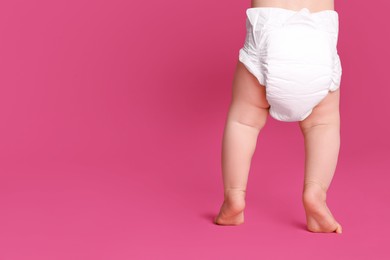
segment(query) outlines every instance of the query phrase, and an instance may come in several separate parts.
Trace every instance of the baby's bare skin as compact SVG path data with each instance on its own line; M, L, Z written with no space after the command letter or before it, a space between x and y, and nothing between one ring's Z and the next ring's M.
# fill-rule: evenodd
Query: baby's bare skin
M303 8L308 8L311 12L315 12L325 10L334 10L334 0L320 0L322 1L314 0L252 0L251 3L251 7L278 7L297 11L301 10Z
M245 195L251 160L255 150L258 135L266 122L269 111L269 105L265 96L265 87L259 84L258 80L250 73L242 63L238 61L234 77L232 97L224 132L222 148L222 171L224 186L224 201L214 222L220 225L239 225L244 223ZM335 219L326 204L326 194L332 180L337 163L340 144L340 125L339 104L340 90L329 93L325 99L316 106L310 116L299 123L305 142L305 172L302 199L306 215L307 229L313 232L331 232L342 233L342 227ZM306 7L312 12L335 9L333 0L324 0L320 1L312 0L295 1L269 0L252 0L252 7L269 6L297 10Z

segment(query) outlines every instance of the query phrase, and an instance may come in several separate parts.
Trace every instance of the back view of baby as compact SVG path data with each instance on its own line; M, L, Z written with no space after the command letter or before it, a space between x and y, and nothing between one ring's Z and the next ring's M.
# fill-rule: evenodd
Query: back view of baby
M272 5L266 0L253 0L251 8L246 9L246 36L244 45L240 50L233 82L233 93L224 131L222 147L222 172L224 188L224 201L214 222L220 225L238 225L244 223L245 196L249 171L258 136L266 122L268 114L278 121L298 122L304 138L306 158L302 199L306 214L307 230L314 232L342 232L342 227L335 219L326 204L326 194L333 178L337 163L340 144L340 116L339 111L340 85L342 70L340 58L337 52L337 48L339 19L332 0L317 1L309 0L303 6L301 1L290 1L287 7L284 1L272 1Z

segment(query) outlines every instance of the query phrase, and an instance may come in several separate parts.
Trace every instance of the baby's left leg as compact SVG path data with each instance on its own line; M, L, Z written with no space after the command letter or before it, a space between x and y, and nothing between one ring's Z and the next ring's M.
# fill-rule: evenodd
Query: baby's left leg
M314 232L331 232L342 233L341 225L335 220L326 203L326 194L333 177L337 163L340 144L340 126L339 103L340 90L329 93L325 99L318 105L313 110L312 114L304 120L299 123L304 136L306 157L305 164L305 172L303 196L303 201L306 213L307 223L308 230Z

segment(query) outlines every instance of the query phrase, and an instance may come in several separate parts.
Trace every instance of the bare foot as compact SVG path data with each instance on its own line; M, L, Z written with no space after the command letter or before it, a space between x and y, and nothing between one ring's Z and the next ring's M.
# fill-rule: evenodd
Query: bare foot
M306 213L307 229L312 232L335 232L341 234L342 232L342 227L335 219L327 206L326 201L326 192L319 184L312 182L305 184L303 195L303 202Z
M244 223L244 219L245 197L245 190L229 190L225 192L225 198L218 215L214 220L214 223L220 225L239 225Z

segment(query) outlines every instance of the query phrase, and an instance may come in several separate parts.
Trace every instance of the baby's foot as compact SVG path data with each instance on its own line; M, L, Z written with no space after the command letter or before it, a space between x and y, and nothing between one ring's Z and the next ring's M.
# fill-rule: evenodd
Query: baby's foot
M334 218L326 204L326 192L318 183L310 182L305 184L303 196L303 202L306 213L307 229L312 232L331 232L342 233L342 227Z
M244 223L244 219L245 197L245 190L230 190L225 193L225 198L218 215L214 220L214 223L220 225L239 225Z

